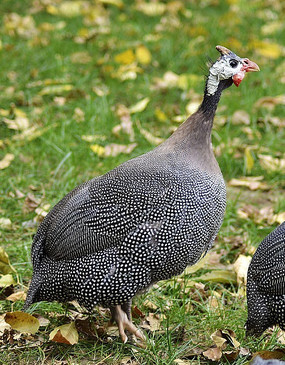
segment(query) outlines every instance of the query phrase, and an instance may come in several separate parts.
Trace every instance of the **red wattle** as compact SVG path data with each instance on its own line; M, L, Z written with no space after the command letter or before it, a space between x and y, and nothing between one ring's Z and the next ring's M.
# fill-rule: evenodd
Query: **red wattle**
M234 84L238 87L243 79L245 75L245 71L240 71L232 77Z

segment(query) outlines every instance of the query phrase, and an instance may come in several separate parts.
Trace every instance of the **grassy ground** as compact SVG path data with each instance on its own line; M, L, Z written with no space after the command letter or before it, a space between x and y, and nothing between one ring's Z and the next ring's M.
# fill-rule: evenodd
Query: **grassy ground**
M241 254L252 255L253 249L280 221L285 210L284 195L284 175L280 167L284 160L284 99L276 98L284 89L284 25L281 21L284 8L280 1L211 0L184 2L176 1L153 4L151 10L140 1L78 1L66 2L47 0L30 1L2 0L0 4L1 23L0 50L0 160L10 153L15 157L8 167L0 171L1 180L0 217L10 219L11 225L0 227L1 242L18 274L19 283L27 287L32 272L30 257L31 238L36 231L33 220L40 214L34 210L47 204L52 206L78 184L111 169L127 159L154 148L153 139L145 138L141 127L159 138L167 138L178 125L175 117L188 114L185 107L203 93L206 57L217 58L215 46L221 44L230 48L242 57L248 57L259 64L261 72L247 76L239 88L232 87L224 93L218 111L212 139L219 164L228 183L228 204L225 219L214 249L219 254L221 264L228 268ZM101 364L170 364L178 358L184 363L203 364L211 361L199 354L213 345L210 335L217 329L232 329L242 346L249 349L250 353L282 347L276 331L256 340L244 338L244 325L246 318L246 307L244 289L236 284L205 282L205 287L193 287L190 274L158 284L147 294L135 299L135 304L146 316L155 312L161 320L159 331L146 331L149 339L145 350L129 344L123 345L117 337L92 339L80 334L79 344L71 346L48 342L48 335L53 328L70 320L72 314L68 311L68 318L64 317L65 309L61 305L44 303L34 307L34 312L50 318L51 324L40 332L43 339L41 346L30 347L31 339L20 349L19 344L3 345L0 355L0 363ZM113 127L120 124L119 103L128 108L147 97L151 100L141 112L131 114L135 140L131 141L129 130L113 133ZM134 142L138 145L130 154L122 153L108 157L89 148L94 144L103 147L112 143L127 145ZM232 186L231 179L245 176L263 176L262 181L267 187L258 186L256 190ZM156 80L169 71L187 75L172 87L167 76L164 87ZM1 300L0 307L3 312L20 309L23 303ZM107 323L107 314L99 310L94 321L102 325ZM250 357L239 355L233 363L245 364ZM84 135L98 136L91 142L81 139ZM243 111L244 119L238 114L232 117L237 110ZM266 166L261 155L268 155ZM138 326L143 319L134 319ZM224 356L221 362L230 363ZM144 56L139 57L138 47ZM210 300L214 295L215 303Z

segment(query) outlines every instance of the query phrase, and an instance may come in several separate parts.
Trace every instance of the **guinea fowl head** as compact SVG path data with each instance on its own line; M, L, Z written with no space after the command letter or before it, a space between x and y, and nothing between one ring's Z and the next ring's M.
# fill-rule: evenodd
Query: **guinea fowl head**
M206 94L210 96L215 94L219 86L222 85L224 89L232 85L233 83L238 87L244 77L246 72L254 71L258 71L260 70L257 64L247 58L241 58L234 53L230 50L222 46L217 45L216 48L220 53L221 55L216 62L211 65L207 81L206 90Z

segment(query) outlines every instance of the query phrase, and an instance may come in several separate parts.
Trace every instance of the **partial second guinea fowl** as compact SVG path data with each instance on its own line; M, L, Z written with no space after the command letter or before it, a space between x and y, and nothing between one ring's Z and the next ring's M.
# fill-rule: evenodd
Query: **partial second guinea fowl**
M284 222L267 236L260 244L255 253L249 266L247 277L247 294L248 316L246 324L246 331L247 335L259 336L268 328L274 325L278 325L285 331L285 222Z
M126 330L143 340L143 334L131 322L131 301L134 296L150 287L154 283L181 273L189 265L195 264L211 247L223 220L226 204L226 190L222 174L213 153L211 142L211 132L215 113L222 91L234 83L238 86L246 72L259 70L258 65L246 58L241 58L225 47L216 46L221 56L210 68L206 84L203 102L196 113L189 117L173 134L170 138L153 150L122 164L104 175L95 178L77 187L61 200L50 212L41 224L32 244L33 274L24 309L36 302L56 300L62 302L75 300L90 312L98 304L110 308L113 320L117 322L122 340L127 341Z

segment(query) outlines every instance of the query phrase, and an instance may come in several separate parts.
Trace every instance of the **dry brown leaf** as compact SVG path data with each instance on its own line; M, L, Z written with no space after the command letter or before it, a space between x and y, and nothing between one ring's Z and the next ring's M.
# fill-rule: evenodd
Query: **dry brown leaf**
M14 154L8 153L8 155L7 153L1 161L0 159L0 169L4 169L8 167L9 167L9 166L14 159L15 158Z
M18 311L14 312L7 312L5 316L5 321L14 329L20 332L33 334L36 333L39 328L39 322L36 318L29 314L24 312Z
M25 199L24 204L22 208L23 212L26 213L34 211L39 205L41 201L41 199L35 197L34 194L30 193L28 193Z
M263 176L260 176L256 177L243 177L239 179L234 178L232 179L228 182L229 186L244 187L246 187L253 191L258 190L269 190L270 188L266 183L262 182L262 181L264 177Z
M174 362L174 364L181 365L189 365L192 363L189 361L180 359L176 359L172 362Z
M51 341L73 345L77 343L78 343L78 333L75 324L75 322L71 322L71 323L63 325L57 327L50 333L49 338Z
M156 331L160 329L162 320L163 320L164 316L152 313L148 313L150 314L145 318L145 320L141 326L142 328L147 329L151 331Z
M220 360L222 356L222 352L220 348L216 347L212 347L214 348L209 348L209 349L203 352L204 357L205 357L210 360L215 361L216 361Z
M259 356L263 359L283 359L285 355L285 353L284 349L279 348L272 351L266 350L260 351L253 353L253 355L252 359L253 359L258 356Z
M26 298L26 293L23 291L18 291L20 292L16 292L10 295L5 299L7 300L11 300L9 301L15 302L21 300L25 300Z
M151 301L147 299L146 299L143 304L145 307L152 310L155 310L159 307L156 305Z
M247 273L249 265L251 261L251 257L249 256L241 255L240 254L238 258L233 265L233 268L236 273L237 277L237 281L239 285L240 284L246 285L247 279Z

